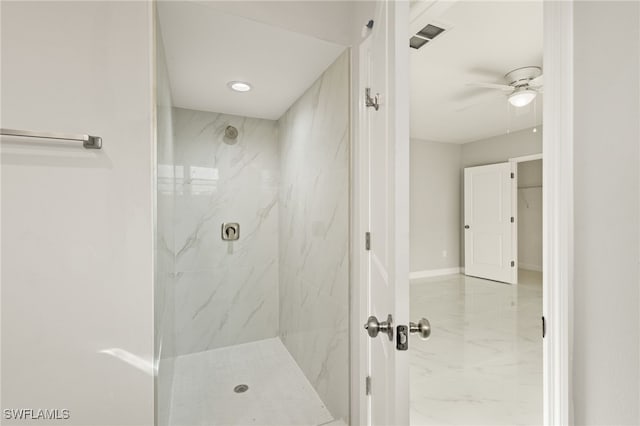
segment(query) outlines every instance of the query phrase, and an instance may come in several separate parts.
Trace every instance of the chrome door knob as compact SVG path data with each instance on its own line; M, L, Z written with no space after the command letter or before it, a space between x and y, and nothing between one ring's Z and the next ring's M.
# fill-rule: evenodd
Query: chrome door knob
M425 318L421 318L416 325L416 323L410 322L409 329L410 333L413 334L418 333L418 336L423 340L429 339L431 332L431 327L429 321Z
M379 322L375 316L370 316L364 326L367 331L368 335L373 338L377 337L380 332L387 334L390 341L394 340L393 339L393 333L392 316L388 315L387 321Z

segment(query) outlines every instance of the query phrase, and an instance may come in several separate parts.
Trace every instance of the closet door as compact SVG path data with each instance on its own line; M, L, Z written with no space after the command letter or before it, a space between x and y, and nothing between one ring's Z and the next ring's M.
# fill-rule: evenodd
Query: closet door
M515 224L512 220L512 189L516 183L515 174L512 179L510 162L466 168L464 172L464 223L465 245L465 274L481 278L515 284L517 277L517 270L513 242L513 236Z

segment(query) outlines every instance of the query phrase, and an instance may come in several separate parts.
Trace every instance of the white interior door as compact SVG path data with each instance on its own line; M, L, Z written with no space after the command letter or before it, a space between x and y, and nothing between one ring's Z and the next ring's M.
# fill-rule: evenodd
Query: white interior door
M464 168L464 222L465 244L465 274L488 279L515 284L517 280L517 272L514 242L515 226L512 211L513 189L516 181L509 162L476 167Z
M375 337L366 338L367 373L370 378L370 393L366 398L368 425L408 425L409 418L408 352L396 350L396 327L400 324L408 325L409 289L408 273L409 235L409 155L408 72L408 2L378 2L371 35L362 44L359 52L363 61L361 79L361 110L362 172L365 197L365 227L370 233L370 245L364 257L366 264L367 311L362 319L363 324L369 315L375 316L381 323L391 315L390 336L382 332ZM364 104L365 88L370 88L372 98L378 94L379 109ZM359 333L366 332L359 326Z

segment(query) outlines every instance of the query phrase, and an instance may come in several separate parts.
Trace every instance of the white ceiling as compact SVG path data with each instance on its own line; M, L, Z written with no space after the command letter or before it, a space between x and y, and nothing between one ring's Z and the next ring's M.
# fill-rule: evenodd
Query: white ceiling
M193 0L215 8L225 13L244 17L256 21L346 46L351 44L354 33L352 22L357 1L315 0L282 1L264 0L233 0L229 1L215 0Z
M427 10L419 18L415 18L416 4L412 10L414 17L411 28L421 28L431 21L452 28L419 50L410 49L411 69L411 138L442 142L462 143L494 136L539 125L542 121L542 99L540 95L528 107L518 108L510 106L505 96L497 91L468 87L467 83L482 82L506 84L502 76L512 69L531 65L542 66L542 0L521 2L448 2L444 8L428 7L435 2L423 2Z
M344 46L253 20L258 18L275 19L266 10L234 7L232 3L200 2L158 2L159 23L164 43L174 106L179 107L277 120L344 50ZM227 83L234 80L248 81L254 88L250 92L238 93L228 89ZM227 9L238 13L252 9L256 15L251 19L223 12L226 3Z

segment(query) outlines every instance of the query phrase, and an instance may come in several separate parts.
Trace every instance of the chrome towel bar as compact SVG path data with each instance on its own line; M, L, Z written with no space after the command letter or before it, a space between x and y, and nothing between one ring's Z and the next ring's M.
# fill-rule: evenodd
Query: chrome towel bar
M23 130L9 129L0 129L0 135L8 136L27 137L36 138L53 139L66 140L79 141L83 142L83 147L87 149L102 149L102 138L97 136L86 135L74 135L57 133L47 132L40 132Z

